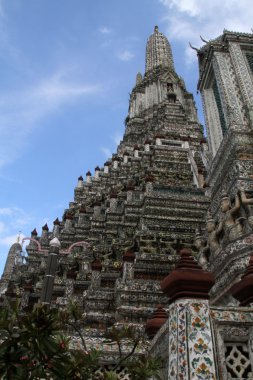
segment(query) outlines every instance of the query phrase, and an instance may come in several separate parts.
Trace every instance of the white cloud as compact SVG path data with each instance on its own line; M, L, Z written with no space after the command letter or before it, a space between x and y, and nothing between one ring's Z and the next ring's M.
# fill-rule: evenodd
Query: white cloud
M0 215L6 215L8 216L13 215L13 209L11 208L0 208Z
M0 214L1 218L0 227L0 235L3 231L7 231L10 229L16 229L18 230L27 225L31 222L33 218L25 212L25 211L18 207L3 207L5 208L0 208Z
M21 243L23 238L26 236L22 234L15 234L13 235L9 235L4 237L0 237L0 244L1 244L10 248L12 244L19 241Z
M4 254L0 258L0 266L4 266L4 262L7 253L12 244L18 241L17 240L18 236L20 236L20 243L24 236L24 235L21 231L24 227L24 229L28 227L33 218L24 211L18 207L6 207L4 208L0 208L0 214L1 218L0 225L0 251Z
M253 9L251 0L242 0L239 2L236 0L224 0L221 5L220 0L214 0L210 1L202 0L158 0L166 7L166 13L164 19L167 23L167 33L170 40L180 41L184 42L187 47L185 51L185 58L188 63L196 59L194 54L190 53L190 49L188 46L188 41L199 48L203 43L199 37L200 35L207 40L215 38L222 34L224 28L233 31L246 32L250 33L253 25Z
M57 74L52 77L44 81L36 87L28 91L27 96L33 99L35 98L38 100L43 101L44 108L40 107L39 114L42 109L42 113L51 112L52 103L55 106L61 106L62 103L67 101L70 102L74 100L74 98L93 93L98 91L99 87L95 85L80 84L74 83L67 81L62 80L61 75Z
M109 27L103 26L99 29L100 33L105 34L110 34L111 33L111 29L107 28Z
M20 242L26 236L27 232L30 237L30 231L36 226L42 226L47 222L46 218L40 219L33 217L35 216L30 215L20 208L18 207L7 207L5 208L0 208L1 221L0 222L0 251L6 256L7 253L11 245L16 242L18 237ZM4 265L5 256L4 258L3 254L0 258L0 267Z
M122 133L118 132L116 132L113 137L114 145L115 143L116 147L120 144L121 141L123 136L122 137Z
M1 251L0 260L0 268L4 267L7 254L12 244L16 243L19 236L19 241L21 242L28 230L30 234L31 225L35 226L37 219L30 215L20 208L15 206L13 207L8 207L0 208L0 253ZM37 225L42 225L41 223Z
M109 148L105 147L101 147L101 150L104 154L106 158L107 159L111 157L112 155L111 150Z
M106 158L107 159L111 157L112 157L112 151L116 151L117 147L120 143L123 137L122 133L121 133L118 131L116 131L111 137L112 142L113 140L113 149L111 149L107 147L102 147L100 148L101 150L104 154Z
M0 234L1 234L5 232L7 228L5 224L6 223L4 223L0 221Z
M122 61L127 61L131 60L134 56L135 55L128 50L125 50L120 52L117 55L117 57Z
M3 18L5 16L3 4L3 0L0 0L0 17Z
M82 97L100 92L100 86L89 84L76 82L71 77L68 70L62 70L39 82L24 88L15 92L4 93L0 93L0 167L4 166L18 158L24 149L27 143L27 138L34 129L38 127L41 120L54 112L66 104L70 104Z

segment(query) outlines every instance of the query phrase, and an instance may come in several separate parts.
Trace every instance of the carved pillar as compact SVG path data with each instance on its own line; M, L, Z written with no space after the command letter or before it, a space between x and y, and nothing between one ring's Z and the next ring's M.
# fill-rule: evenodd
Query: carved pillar
M230 42L229 47L230 45L230 50L232 62L234 66L238 80L241 92L243 96L244 100L244 102L251 106L253 106L253 96L252 77L247 66L243 53L239 44Z
M106 162L104 165L104 174L108 174L109 172L109 163Z
M59 237L60 231L60 222L58 218L57 217L53 223L54 224L53 231L53 236L55 237Z
M113 193L111 193L110 196L110 212L115 212L117 208L118 201L117 198L117 194Z
M95 259L91 264L92 273L91 282L91 286L92 288L96 288L100 287L101 278L101 274L100 273L102 269L102 265L100 260L99 259Z
M241 105L238 98L236 88L232 75L230 57L224 53L216 52L215 51L214 56L213 65L216 79L222 101L222 105L227 124L228 127L231 121L237 124L243 124L243 116L241 110Z
M86 181L87 185L89 183L91 183L91 173L89 170L86 174Z
M219 147L222 140L223 136L220 124L219 115L216 103L213 92L213 90L209 88L202 91L202 99L205 105L205 115L208 133L208 138L212 154L214 157Z
M135 255L133 247L132 249L131 247L128 251L127 250L123 256L123 274L122 278L123 282L130 281L128 280L133 280L134 276L134 270L133 263L134 265Z
M96 202L94 205L93 212L94 210L93 215L93 216L95 219L99 217L101 213L101 202Z
M83 188L83 178L84 177L80 176L79 175L78 180L77 188Z
M95 179L99 179L100 172L100 168L98 166L95 168L95 172L94 177Z
M210 314L209 304L207 300L209 291L214 281L212 274L201 269L191 255L190 250L185 248L180 251L181 258L176 268L161 282L161 288L167 295L171 304L168 311L168 321L160 328L151 345L151 354L159 351L159 348L166 346L167 350L163 350L164 356L162 359L166 362L165 375L164 379L171 380L196 380L203 379L216 380L215 357L215 351L209 316Z
M53 290L55 274L57 268L58 256L61 244L58 238L53 238L50 242L49 254L48 255L47 262L47 266L42 288L41 295L41 299L40 297L41 302L45 304L50 305L53 292Z

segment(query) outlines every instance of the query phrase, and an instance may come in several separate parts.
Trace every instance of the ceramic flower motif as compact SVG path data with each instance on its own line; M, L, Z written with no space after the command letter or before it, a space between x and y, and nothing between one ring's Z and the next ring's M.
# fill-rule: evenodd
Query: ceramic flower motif
M197 354L204 354L208 352L208 345L204 342L205 341L201 338L200 337L194 345L194 352Z
M213 364L212 360L208 357L207 357L203 356L205 357L194 358L192 361L192 368L195 370L192 373L193 379L195 375L196 377L197 375L198 380L205 380L210 379L215 380L215 377L211 370L210 370L213 365Z
M206 325L201 318L197 317L193 319L192 323L192 327L195 328L202 330L204 330L206 326Z

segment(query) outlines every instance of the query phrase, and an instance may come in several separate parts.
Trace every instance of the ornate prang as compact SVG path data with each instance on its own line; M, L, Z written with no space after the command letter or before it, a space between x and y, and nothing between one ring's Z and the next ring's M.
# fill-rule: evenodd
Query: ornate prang
M147 320L146 326L145 329L149 338L153 338L158 331L166 321L168 319L168 315L164 309L162 305L157 305L157 306L153 314L152 318Z
M70 299L76 302L83 316L79 322L88 350L98 347L103 354L102 362L115 363L116 345L108 345L103 332L111 327L132 324L139 330L144 330L146 319L149 338L153 336L151 353L162 358L161 380L198 380L222 378L251 378L253 351L252 270L253 224L253 54L253 34L224 31L222 35L208 42L198 50L200 77L198 88L201 92L206 123L208 145L199 122L193 97L187 90L184 81L175 71L170 43L156 26L154 32L148 40L146 50L146 69L144 74L138 73L129 100L129 109L125 119L125 133L115 152L102 167L97 165L93 176L89 170L84 181L81 175L74 189L74 198L64 210L62 221L56 219L52 231L45 224L41 236L34 230L24 253L20 244L12 245L0 286L0 306L20 297L20 308L28 310L40 299L55 307L64 307ZM163 304L165 311L159 306L153 318L149 319L158 304ZM72 336L71 343L78 344L78 337Z

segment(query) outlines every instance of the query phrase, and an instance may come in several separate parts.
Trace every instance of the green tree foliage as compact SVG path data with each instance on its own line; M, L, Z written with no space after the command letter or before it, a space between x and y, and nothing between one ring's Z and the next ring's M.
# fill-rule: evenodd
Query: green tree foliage
M102 379L98 377L95 373L99 365L100 352L94 350L87 352L85 342L77 323L80 317L79 311L75 304L70 303L65 310L50 309L44 305L38 304L29 312L21 312L18 303L0 310L0 379L5 380L28 380L55 379L63 380L68 379L91 380L95 379L107 380L118 380L116 369L123 366L127 368L133 380L144 380L152 376L158 379L159 367L159 361L144 355L134 356L135 351L139 344L144 344L143 338L140 333L130 326L119 329L113 327L107 334L108 341L118 345L118 355L111 371L105 371ZM62 332L69 328L73 330L80 336L84 349L70 349L69 340ZM124 351L127 344L128 350Z
M91 374L96 371L99 354L96 350L88 353L83 350L69 350L69 340L62 333L62 325L61 312L38 304L34 308L30 313L21 313L17 305L4 309L0 309L0 378L9 380L42 379L88 379Z

